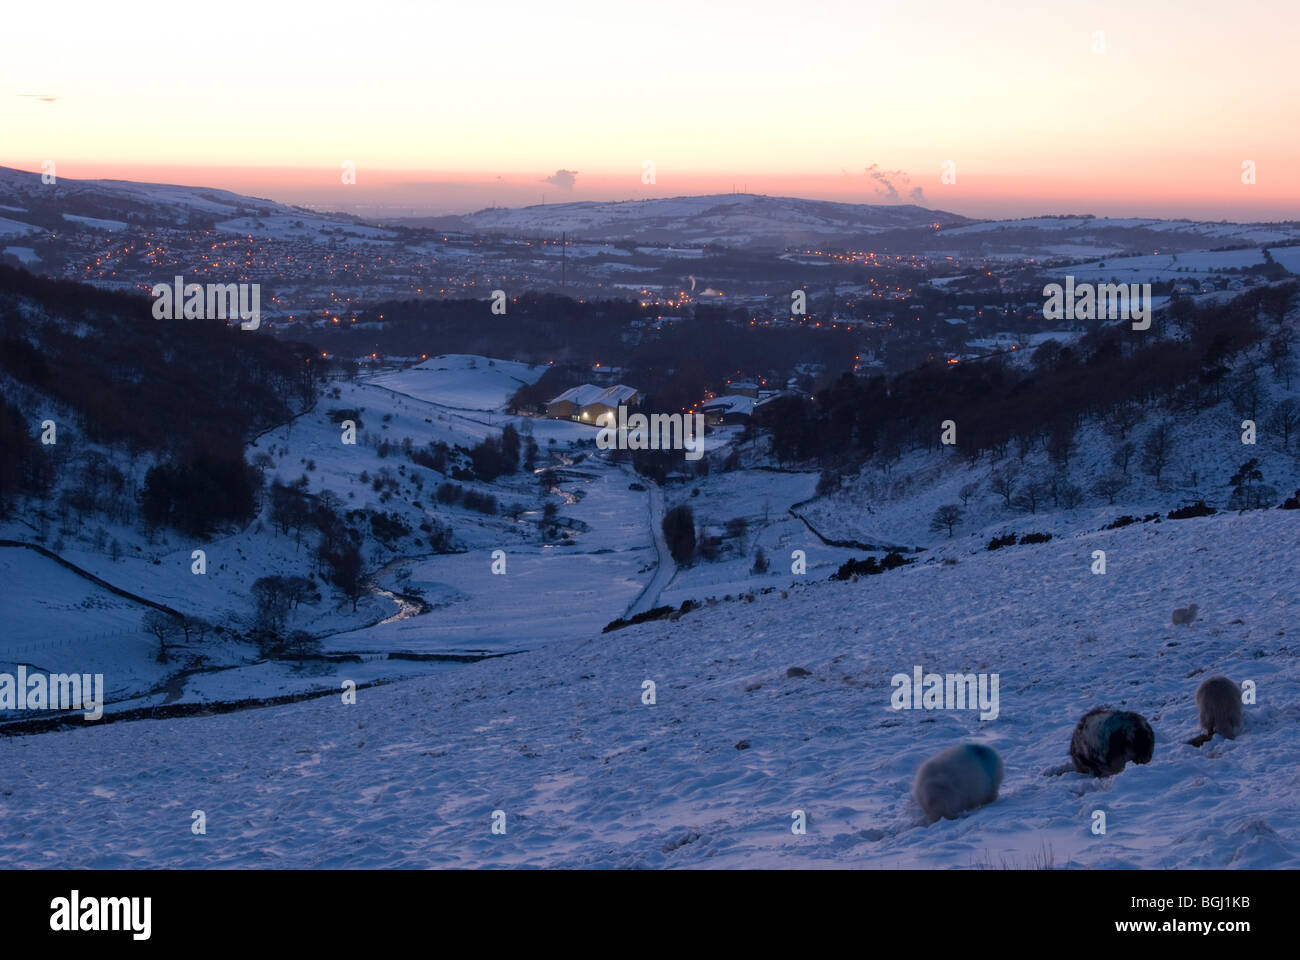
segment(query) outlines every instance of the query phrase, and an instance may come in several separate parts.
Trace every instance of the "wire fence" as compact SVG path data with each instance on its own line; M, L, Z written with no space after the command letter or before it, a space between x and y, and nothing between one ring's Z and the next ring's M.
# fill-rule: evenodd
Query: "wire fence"
M0 644L0 659L11 661L37 653L46 653L57 650L69 648L84 644L93 644L128 637L143 636L140 630L131 628L122 629L72 637L52 638L31 641L20 644Z

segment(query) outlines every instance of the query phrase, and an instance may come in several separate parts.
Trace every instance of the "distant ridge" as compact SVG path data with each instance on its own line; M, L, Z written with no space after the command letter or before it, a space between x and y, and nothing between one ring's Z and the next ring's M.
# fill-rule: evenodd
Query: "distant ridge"
M927 229L976 223L957 214L906 204L848 203L742 193L615 201L584 201L533 205L519 208L489 208L465 215L396 221L458 231L548 236L565 231L582 240L633 240L651 243L715 243L731 246L782 247L804 243L844 242L889 231Z
M912 204L851 203L737 193L619 201L579 201L480 210L469 215L371 220L343 213L325 213L215 188L116 180L78 180L59 177L56 188L43 184L40 173L0 167L0 249L53 229L65 234L116 230L127 226L216 228L223 232L321 240L342 234L373 240L400 240L403 228L469 235L551 239L567 233L570 240L667 246L713 246L771 252L803 248L841 250L878 249L893 253L938 256L1084 260L1102 257L1172 255L1185 252L1300 245L1300 221L1242 223L1132 217L1044 216L984 221Z

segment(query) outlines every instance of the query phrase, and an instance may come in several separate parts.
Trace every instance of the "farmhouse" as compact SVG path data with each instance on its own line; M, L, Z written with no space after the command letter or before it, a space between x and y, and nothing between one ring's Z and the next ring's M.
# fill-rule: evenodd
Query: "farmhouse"
M603 392L603 388L589 384L584 384L579 386L568 389L550 401L547 406L547 416L556 419L564 419L579 420L582 407L593 400Z
M732 394L705 401L700 406L700 411L703 415L707 424L715 426L719 425L748 423L758 402L755 398L747 395Z
M618 406L635 406L639 401L637 389L620 384L608 387L589 384L584 384L570 389L548 402L547 416L556 419L567 419L595 425L602 414L616 415Z

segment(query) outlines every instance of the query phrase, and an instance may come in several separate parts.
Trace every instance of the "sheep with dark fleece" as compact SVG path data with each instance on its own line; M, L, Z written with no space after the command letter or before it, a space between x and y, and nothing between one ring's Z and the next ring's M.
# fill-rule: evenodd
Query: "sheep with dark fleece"
M1129 761L1145 765L1151 760L1154 750L1154 733L1146 719L1137 713L1096 707L1080 719L1071 738L1070 755L1077 771L1099 777L1108 777L1121 772Z

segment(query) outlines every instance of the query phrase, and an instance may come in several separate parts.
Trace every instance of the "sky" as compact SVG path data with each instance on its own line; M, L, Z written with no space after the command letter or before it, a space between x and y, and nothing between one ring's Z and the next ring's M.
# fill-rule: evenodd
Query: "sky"
M274 4L241 0L210 6L147 2L57 7L21 4L6 7L6 55L0 63L0 164L34 171L52 159L61 175L213 185L282 201L380 216L466 212L483 207L740 191L856 202L912 202L976 217L1070 212L1241 220L1300 219L1300 78L1292 49L1300 24L1297 0L1133 0L1075 3L1040 0L912 0L879 4L870 0L647 0L641 3L579 0Z

